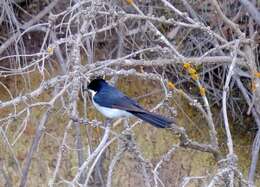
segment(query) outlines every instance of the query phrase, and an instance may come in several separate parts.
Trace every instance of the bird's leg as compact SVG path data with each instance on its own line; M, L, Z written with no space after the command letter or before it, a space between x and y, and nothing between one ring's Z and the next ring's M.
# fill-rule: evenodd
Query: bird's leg
M124 118L123 120L123 124L125 129L129 128L129 122L128 118Z
M131 141L132 140L132 136L131 131L129 127L130 127L129 122L129 118L124 118L123 120L123 124L125 129L122 133L123 137L124 136L127 141Z
M104 125L105 127L110 126L111 126L113 120L110 118L106 118Z

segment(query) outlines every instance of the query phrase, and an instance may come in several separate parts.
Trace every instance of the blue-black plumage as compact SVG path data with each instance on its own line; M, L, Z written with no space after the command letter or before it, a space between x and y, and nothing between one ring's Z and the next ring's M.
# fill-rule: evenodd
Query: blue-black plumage
M161 128L170 128L172 123L176 123L172 120L157 114L150 112L146 110L142 107L134 100L128 97L116 88L112 86L102 79L95 79L88 85L88 89L92 94L92 100L95 107L100 112L105 116L109 118L113 118L128 117L133 115L151 124L156 127Z

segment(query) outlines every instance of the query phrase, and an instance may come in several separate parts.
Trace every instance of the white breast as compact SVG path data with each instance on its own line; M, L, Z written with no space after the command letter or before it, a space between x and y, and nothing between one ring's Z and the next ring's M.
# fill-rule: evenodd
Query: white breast
M94 105L98 111L102 113L102 114L108 118L115 118L126 117L130 117L131 115L131 113L127 112L122 110L116 109L111 108L103 107L94 102L92 98L92 100Z
M94 101L93 97L95 96L96 92L95 92L91 90L90 90L92 94L92 100L93 104L98 111L108 118L113 118L128 117L132 116L132 114L128 112L122 110L111 108L109 108L101 106Z

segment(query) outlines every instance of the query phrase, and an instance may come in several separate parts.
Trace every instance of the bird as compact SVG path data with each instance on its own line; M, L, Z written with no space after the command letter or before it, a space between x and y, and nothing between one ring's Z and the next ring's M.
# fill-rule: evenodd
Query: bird
M118 118L135 116L152 125L158 128L170 128L171 124L175 123L174 120L169 119L160 115L149 111L145 109L141 106L134 100L127 96L115 87L111 85L101 78L97 78L88 83L87 90L91 93L92 97L92 102L96 109L106 117L110 119L116 119Z

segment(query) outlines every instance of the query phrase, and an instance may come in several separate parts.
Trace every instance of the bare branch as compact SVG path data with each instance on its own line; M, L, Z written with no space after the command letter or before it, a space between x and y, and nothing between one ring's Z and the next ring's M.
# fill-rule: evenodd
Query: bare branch
M259 26L260 24L260 14L259 12L253 3L247 0L240 0L240 1L243 5L247 11L253 18L257 23Z

